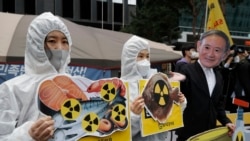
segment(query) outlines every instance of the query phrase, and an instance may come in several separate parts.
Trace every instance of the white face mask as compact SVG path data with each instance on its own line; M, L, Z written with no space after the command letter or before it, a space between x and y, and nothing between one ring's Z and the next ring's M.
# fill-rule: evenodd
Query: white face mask
M194 51L191 51L191 58L194 59L199 57L199 56L198 52Z
M65 50L48 50L50 49L46 50L46 53L49 59L50 63L54 66L57 71L60 71L58 70L62 67L60 66L66 62L67 55L68 57L69 52Z
M147 76L148 73L150 69L150 62L146 59L138 61L136 65L137 65L137 69L140 74L144 77Z
M225 68L229 68L230 63L229 65L229 63L225 63L224 66Z
M239 63L240 61L240 57L238 55L234 57L234 61L235 63Z

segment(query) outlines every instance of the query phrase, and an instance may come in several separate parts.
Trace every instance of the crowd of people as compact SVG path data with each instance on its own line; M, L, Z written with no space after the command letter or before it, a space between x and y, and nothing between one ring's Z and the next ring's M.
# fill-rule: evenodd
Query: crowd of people
M250 79L249 63L250 57L244 47L239 47L230 48L229 40L227 36L224 32L217 30L211 30L202 34L195 48L194 46L182 47L183 58L176 64L175 72L170 72L169 78L182 75L186 78L180 80L180 90L178 94L178 101L182 104L184 126L176 130L177 140L184 141L192 136L207 130L215 128L217 119L223 125L228 127L228 135L232 136L235 126L226 115L226 110L234 111L235 109L228 108L232 97L238 97L250 102L250 90L248 86ZM14 78L5 82L0 85L0 140L7 141L19 140L20 141L46 141L53 138L55 121L51 117L40 113L36 101L38 84L45 79L60 74L67 75L66 68L70 62L70 54L72 42L70 33L65 24L56 16L49 12L45 12L38 16L30 23L27 34L25 57L25 74ZM121 56L121 80L129 83L129 95L132 137L133 141L149 140L147 141L162 141L166 140L168 134L164 132L144 137L141 136L140 121L140 115L145 106L144 100L138 91L138 80L149 78L158 71L151 68L150 57L150 47L148 42L142 38L137 36L133 36L124 44ZM227 80L225 84L222 80ZM224 87L220 86L224 83Z
M250 82L250 57L246 47L242 46L237 46L235 45L231 47L230 52L230 53L226 59L220 64L219 68L221 71L222 75L224 79L224 87L223 92L226 98L225 106L226 110L230 112L231 113L235 113L237 109L237 105L232 104L232 102L233 98L237 98L243 100L247 102L250 102L250 88L248 85ZM250 112L250 108L243 108L245 112Z

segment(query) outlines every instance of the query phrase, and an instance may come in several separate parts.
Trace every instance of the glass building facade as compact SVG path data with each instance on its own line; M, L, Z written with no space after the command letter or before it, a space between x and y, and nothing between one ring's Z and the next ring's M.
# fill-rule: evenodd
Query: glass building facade
M79 24L90 26L119 31L124 25L128 25L132 20L130 13L134 13L136 8L136 3L140 3L141 0L0 0L0 11L5 12L21 14L28 14L37 15L45 11L50 11L55 14L65 18ZM249 47L250 45L250 0L243 0L243 2L238 5L233 7L233 6L227 3L225 8L226 14L225 19L235 44L240 44L242 45L249 41ZM183 12L180 18L179 27L182 33L182 35L178 42L193 42L192 23L193 17L189 14L187 12ZM206 10L205 4L202 10L203 10L199 15L196 29L198 33L198 31L204 27L204 17Z
M55 14L65 18L79 24L92 26L95 27L113 30L119 30L123 26L130 23L131 19L130 17L130 13L135 11L135 4L131 4L130 0L122 0L122 3L117 1L109 0L0 0L0 11L5 12L21 14L26 14L37 15L45 11L49 11Z

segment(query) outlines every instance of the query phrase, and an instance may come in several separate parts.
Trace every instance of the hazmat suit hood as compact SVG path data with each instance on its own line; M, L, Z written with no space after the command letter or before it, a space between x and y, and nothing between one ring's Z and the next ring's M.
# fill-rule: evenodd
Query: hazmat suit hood
M67 28L63 22L60 19L49 12L45 12L39 16L34 19L31 23L28 29L26 45L25 56L25 73L28 74L40 74L47 73L45 74L53 73L57 73L56 69L51 64L47 56L44 48L44 44L46 36L52 31L57 30L63 32L66 37L68 41L69 45L69 53L71 50L72 40L70 36L70 34ZM63 73L66 72L67 65L70 63L70 55L68 55L67 58L63 58L62 60L60 70L59 68L59 73Z
M121 58L121 79L128 81L136 81L140 79L142 79L142 77L138 71L136 66L137 61L136 61L138 54L141 50L146 49L150 52L150 48L149 43L148 41L144 39L134 35L124 44L122 53ZM153 71L156 72L156 71L157 70ZM152 69L151 70L152 72Z

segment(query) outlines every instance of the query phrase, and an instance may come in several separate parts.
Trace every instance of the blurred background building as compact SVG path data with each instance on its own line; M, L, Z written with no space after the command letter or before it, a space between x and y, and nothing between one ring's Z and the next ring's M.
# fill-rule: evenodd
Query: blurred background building
M243 45L250 46L250 0L243 0L240 4L234 7L231 5L227 3L225 9L226 12L225 17L229 30L235 44L239 45ZM179 27L182 33L182 38L177 41L181 42L191 42L193 41L192 30L192 17L186 13L184 12L183 12L180 18L180 22ZM201 14L198 18L198 22L202 22L203 23ZM199 30L199 26L195 29ZM205 10L204 8L204 12L205 14Z
M92 26L95 27L113 30L120 30L120 28L127 24L131 21L129 12L135 12L136 0L0 0L0 11L5 12L21 14L28 14L37 15L45 11L50 11L56 15L58 15L79 24Z
M21 14L28 14L37 15L45 11L50 11L55 14L65 18L79 24L84 25L107 29L119 31L123 27L127 25L131 22L132 18L130 13L134 13L136 8L136 4L140 3L143 0L0 0L0 11L5 12ZM226 19L228 27L233 38L235 44L244 45L250 46L250 9L250 0L244 0L241 4L236 7L226 4ZM183 11L183 13L180 18L180 21L178 26L180 31L181 31L182 35L178 42L193 42L192 29L192 17ZM198 22L205 22L200 18L198 17ZM196 29L199 30L198 26Z

